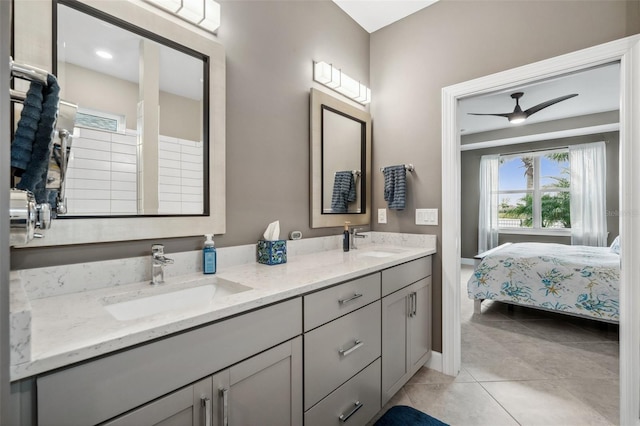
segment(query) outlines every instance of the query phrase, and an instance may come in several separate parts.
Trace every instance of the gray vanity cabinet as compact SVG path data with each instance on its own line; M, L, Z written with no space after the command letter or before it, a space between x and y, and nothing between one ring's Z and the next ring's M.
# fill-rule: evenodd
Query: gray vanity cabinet
M385 295L382 299L382 397L381 404L384 405L420 368L430 358L431 349L431 257L426 257L383 271L382 276L382 288Z
M138 426L142 425L165 426L224 426L259 425L298 426L302 425L302 376L301 372L302 358L302 337L297 337L240 363L143 406L104 424L103 426Z
M302 300L298 297L208 325L37 377L37 426L86 426L111 421L117 426L148 424L175 425L190 424L190 418L199 426L203 425L201 402L201 380L211 380L210 401L217 414L221 398L218 389L228 383L228 401L230 424L246 424L243 419L266 418L273 411L283 411L278 416L286 415L290 421L258 422L267 425L300 425L302 417L302 371L301 366ZM164 401L162 414L153 414L158 401ZM128 422L127 417L133 414L140 421ZM219 381L226 373L229 379L221 385ZM270 404L265 407L265 395Z

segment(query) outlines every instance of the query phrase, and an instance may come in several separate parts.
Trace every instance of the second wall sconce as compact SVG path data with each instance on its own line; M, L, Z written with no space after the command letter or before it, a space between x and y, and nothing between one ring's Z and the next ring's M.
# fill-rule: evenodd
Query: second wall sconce
M343 73L340 69L336 68L332 65L325 62L314 62L314 70L313 79L318 82L342 94L355 101L364 105L370 103L371 99L371 90L363 84Z

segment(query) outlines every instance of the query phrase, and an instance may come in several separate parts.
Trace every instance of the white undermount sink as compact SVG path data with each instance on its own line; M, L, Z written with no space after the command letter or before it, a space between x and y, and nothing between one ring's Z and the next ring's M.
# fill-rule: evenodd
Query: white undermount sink
M171 290L171 283L162 284L163 288L158 288L161 293L149 295L144 294L136 295L126 298L127 300L117 302L112 298L104 300L104 308L116 319L122 321L137 319L170 311L185 309L195 309L208 307L225 297L251 289L249 287L230 281L219 279L214 280L203 279L186 288L182 285L175 290ZM199 285L201 281L208 282Z
M358 253L359 256L370 257L383 258L392 256L400 253L405 250L385 249L369 249L365 251L359 252Z

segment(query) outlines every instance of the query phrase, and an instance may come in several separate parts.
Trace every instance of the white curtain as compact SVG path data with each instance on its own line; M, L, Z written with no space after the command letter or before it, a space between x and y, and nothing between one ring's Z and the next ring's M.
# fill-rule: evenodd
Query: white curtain
M480 187L478 241L478 254L490 249L498 246L498 181L499 155L486 155L481 157L479 183Z
M571 238L572 245L607 246L606 203L606 149L604 141L586 144L575 145L569 147L570 172Z

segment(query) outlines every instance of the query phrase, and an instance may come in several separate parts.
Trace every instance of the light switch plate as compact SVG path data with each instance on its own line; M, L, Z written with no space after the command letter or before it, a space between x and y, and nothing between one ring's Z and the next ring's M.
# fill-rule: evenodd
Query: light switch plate
M415 216L416 225L438 225L438 209L416 209L416 218Z
M378 209L378 223L382 224L386 224L387 222L387 213L386 208L382 208Z

